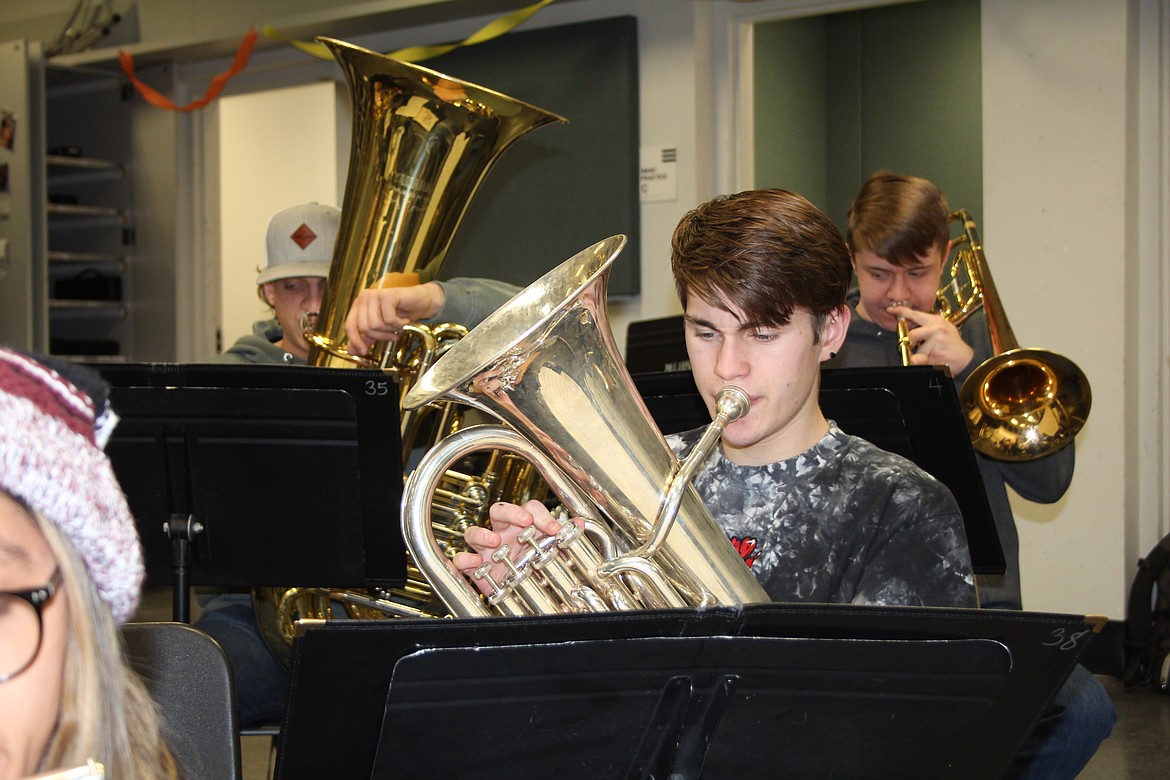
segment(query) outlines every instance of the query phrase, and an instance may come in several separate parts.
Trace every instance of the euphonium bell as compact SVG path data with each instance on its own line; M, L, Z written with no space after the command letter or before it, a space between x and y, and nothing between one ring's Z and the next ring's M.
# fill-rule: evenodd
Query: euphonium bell
M350 91L353 124L349 166L340 224L324 302L307 336L310 343L310 366L380 366L386 344L377 345L364 359L351 356L346 348L345 319L359 292L397 273L409 283L434 279L471 199L493 163L510 144L533 129L550 123L567 121L563 117L471 83L334 39L319 38L330 50L344 72Z
M688 482L676 479L681 467L652 419L618 353L606 316L606 282L611 264L626 240L616 235L584 250L540 278L475 328L418 379L403 403L408 409L442 398L479 408L509 425L466 428L433 448L408 478L402 512L403 535L413 558L454 616L494 615L468 581L435 546L430 519L433 484L451 464L476 448L510 448L533 462L572 515L587 518L586 534L594 525L603 545L613 545L601 561L573 558L570 568L581 581L564 583L559 566L531 573L576 605L579 594L618 586L617 607L594 604L590 595L581 598L585 606L566 606L561 600L542 608L543 596L532 596L535 604L506 614L658 607L737 605L770 600ZM719 412L724 423L746 410L746 395L739 411ZM547 548L541 547L539 567L545 564ZM718 432L703 438L718 442Z

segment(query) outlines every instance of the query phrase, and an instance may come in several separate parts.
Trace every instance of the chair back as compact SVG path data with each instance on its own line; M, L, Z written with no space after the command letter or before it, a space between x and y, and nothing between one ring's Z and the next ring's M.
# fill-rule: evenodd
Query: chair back
M122 629L128 659L132 668L143 678L146 687L160 709L166 739L188 780L240 780L242 775L235 688L229 660L220 645L205 633L185 623L163 622L127 623Z

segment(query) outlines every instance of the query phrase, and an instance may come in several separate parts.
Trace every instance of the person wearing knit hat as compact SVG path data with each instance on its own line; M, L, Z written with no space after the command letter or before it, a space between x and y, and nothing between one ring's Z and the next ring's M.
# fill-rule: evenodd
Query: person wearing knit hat
M245 363L283 363L303 365L307 358L309 346L303 335L302 316L319 311L324 295L340 222L340 210L335 207L313 202L282 209L270 218L266 231L264 264L257 278L257 294L272 310L273 317L255 322L252 333L241 337L228 349L216 357L214 362Z
M0 347L0 713L0 779L95 763L103 765L107 777L161 778L178 776L176 765L161 735L158 714L139 677L125 664L117 627L132 617L138 604L144 573L143 557L132 514L102 447L116 418L109 410L102 382L88 370Z

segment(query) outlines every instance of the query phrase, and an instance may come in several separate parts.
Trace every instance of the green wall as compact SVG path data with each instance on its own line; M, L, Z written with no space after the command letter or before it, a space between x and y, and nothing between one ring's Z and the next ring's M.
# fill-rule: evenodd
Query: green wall
M952 208L967 208L979 221L982 211L982 151L979 0L931 0L889 7L757 24L755 30L755 187L782 187L804 194L844 228L845 212L863 181L878 168L927 177L944 189Z

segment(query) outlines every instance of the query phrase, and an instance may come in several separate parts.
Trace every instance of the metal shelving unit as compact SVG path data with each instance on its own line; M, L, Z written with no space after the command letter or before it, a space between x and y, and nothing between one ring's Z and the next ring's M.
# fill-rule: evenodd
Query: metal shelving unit
M133 321L129 304L129 280L134 247L133 196L126 163L116 157L129 133L129 112L120 80L109 72L49 66L46 70L45 212L47 245L46 266L49 351L60 356L82 358L126 359ZM77 115L93 117L93 121L76 122Z

